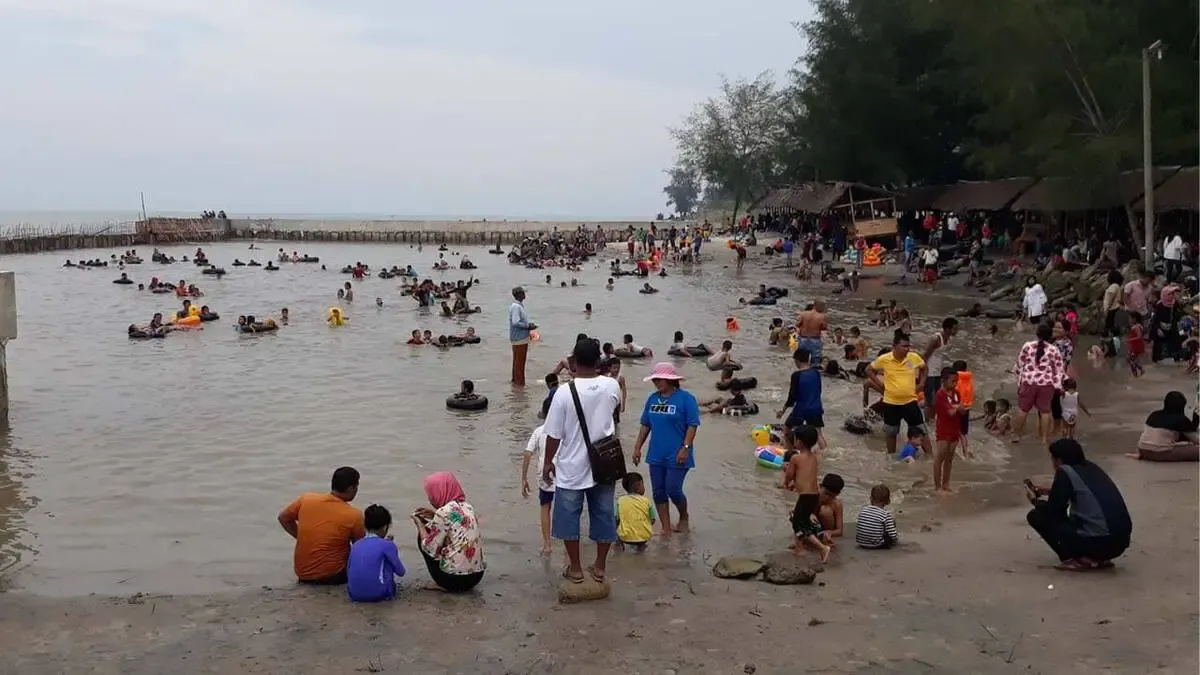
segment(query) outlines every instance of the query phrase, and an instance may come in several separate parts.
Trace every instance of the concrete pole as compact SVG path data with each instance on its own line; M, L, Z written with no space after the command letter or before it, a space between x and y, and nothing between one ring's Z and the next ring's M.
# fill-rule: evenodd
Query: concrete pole
M9 393L7 375L6 347L9 340L17 337L17 319L15 281L15 277L12 271L2 271L0 275L0 427L7 428L9 420Z
M1143 178L1144 232L1144 260L1147 270L1153 269L1154 255L1154 227L1155 221L1154 178L1152 152L1152 120L1150 62L1151 54L1158 55L1161 48L1161 41L1156 41L1143 50L1142 57Z

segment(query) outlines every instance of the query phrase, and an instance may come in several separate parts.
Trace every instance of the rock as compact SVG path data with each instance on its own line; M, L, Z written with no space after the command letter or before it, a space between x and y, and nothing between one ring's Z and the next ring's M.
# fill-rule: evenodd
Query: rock
M818 573L804 564L804 559L788 552L771 555L768 559L764 568L763 578L765 582L780 585L812 584Z
M604 599L610 596L611 590L610 582L599 583L588 577L581 583L573 583L564 579L560 584L558 591L558 601L563 604L571 604Z
M712 573L719 578L748 579L759 575L765 566L764 562L756 559L741 557L723 557L713 566Z

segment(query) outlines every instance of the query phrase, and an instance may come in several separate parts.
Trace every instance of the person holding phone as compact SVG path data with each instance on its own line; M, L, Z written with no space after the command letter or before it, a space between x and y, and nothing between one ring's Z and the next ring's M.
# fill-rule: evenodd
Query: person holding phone
M1112 567L1112 560L1120 556L1130 545L1132 522L1121 492L1106 473L1097 465L1088 461L1081 446L1075 439L1063 438L1050 444L1049 452L1055 472L1050 488L1036 485L1029 478L1024 481L1026 495L1033 507L1026 520L1060 558L1059 570L1082 571Z

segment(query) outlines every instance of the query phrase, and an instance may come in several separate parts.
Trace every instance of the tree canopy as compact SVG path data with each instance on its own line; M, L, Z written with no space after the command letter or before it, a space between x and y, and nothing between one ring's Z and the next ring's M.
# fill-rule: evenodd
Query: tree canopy
M1093 189L1111 182L1119 172L1141 167L1142 49L1159 39L1164 45L1161 59L1151 62L1154 162L1160 165L1196 163L1200 98L1198 0L1015 0L999 3L963 2L959 0L813 0L816 17L797 27L807 46L780 87L766 73L751 81L723 82L720 95L704 103L673 132L683 164L695 166L705 185L718 185L742 200L755 197L771 184L812 180L845 180L894 187L951 183L955 181L1016 176L1067 176Z

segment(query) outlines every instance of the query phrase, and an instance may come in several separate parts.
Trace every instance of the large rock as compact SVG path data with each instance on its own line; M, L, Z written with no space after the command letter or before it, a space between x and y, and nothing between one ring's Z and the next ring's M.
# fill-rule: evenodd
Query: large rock
M713 566L712 573L719 578L747 579L760 575L765 565L765 561L743 557L723 557Z
M611 584L607 581L600 583L595 581L588 576L582 583L573 583L564 579L560 584L558 591L558 602L565 604L571 604L603 599L607 598L611 592Z
M789 552L770 555L763 570L763 580L769 583L781 585L811 584L815 579L817 572L805 564L806 559Z
M1013 293L1016 288L1016 284L1008 284L992 292L989 296L989 300L996 301L1001 299Z

